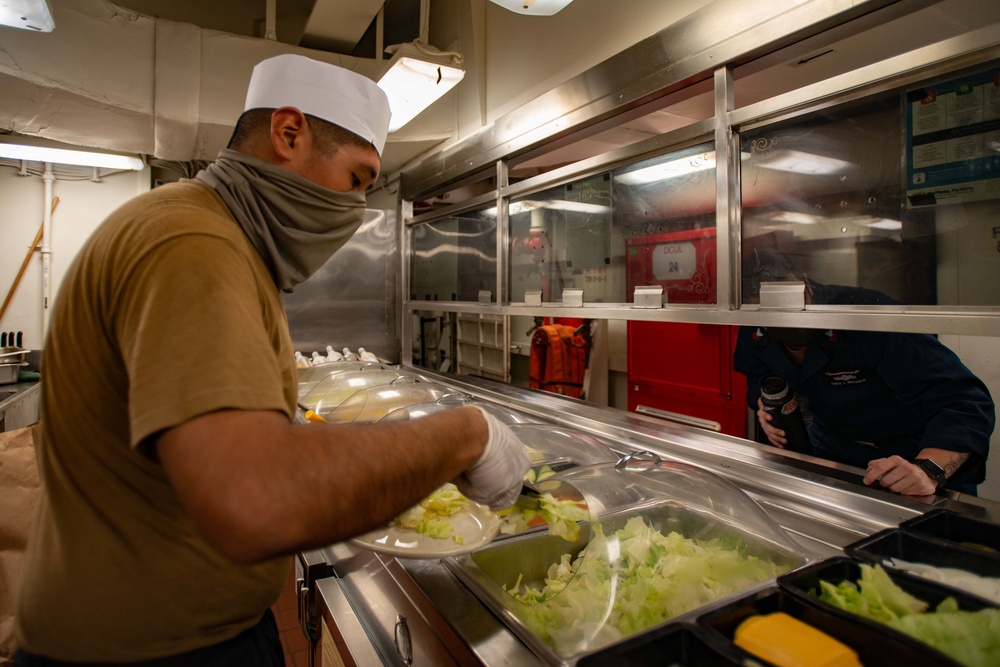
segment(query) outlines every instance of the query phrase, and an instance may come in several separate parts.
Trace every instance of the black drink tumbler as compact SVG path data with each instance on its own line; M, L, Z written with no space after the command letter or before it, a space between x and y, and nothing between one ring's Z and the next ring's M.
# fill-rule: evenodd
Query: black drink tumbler
M787 442L785 448L790 451L807 454L811 453L811 448L803 417L794 393L790 389L784 379L777 375L769 375L761 378L760 383L762 401L764 410L772 416L771 424L775 427L784 431Z

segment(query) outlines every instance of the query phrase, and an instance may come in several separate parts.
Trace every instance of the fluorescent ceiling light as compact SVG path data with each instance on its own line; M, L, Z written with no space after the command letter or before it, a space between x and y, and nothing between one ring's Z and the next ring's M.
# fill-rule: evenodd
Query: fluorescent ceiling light
M773 155L758 157L755 165L764 168L782 171L814 175L824 175L835 174L845 170L852 166L850 162L834 158L807 153L795 150L776 151Z
M819 221L819 217L815 215L796 211L777 211L768 215L767 218L769 221L776 222L800 224L814 224Z
M884 230L898 231L902 229L902 223L898 220L883 218L875 218L871 216L857 216L826 218L811 214L797 211L776 211L766 215L765 219L769 222L776 223L788 223L810 225L822 222L830 225L841 226L845 224L849 224Z
M573 0L490 0L493 2L511 11L521 14L528 15L549 16L557 13L567 6Z
M54 22L47 0L1 0L0 5L0 25L43 32L51 32L54 28Z
M575 202L563 200L551 200L545 203L545 208L574 212L594 214L603 214L612 212L610 206L594 204L582 202Z
M462 57L457 54L441 53L427 46L409 43L400 45L389 62L389 67L377 84L388 96L391 113L389 132L398 130L456 85L464 76L464 71L460 66Z
M565 200L524 200L510 203L508 211L510 215L516 215L528 212L537 209L548 209L591 214L605 214L611 212L611 207L604 205L593 204L582 202L573 202ZM495 215L495 209L489 209L494 211Z
M714 152L706 152L677 159L632 171L615 176L615 180L625 185L640 185L683 176L702 171L715 168L716 161Z
M48 163L97 167L125 170L142 170L145 166L144 162L138 158L124 155L73 150L27 145L0 143L0 158Z
M898 231L902 229L902 223L901 221L884 218L879 219L874 219L870 222L862 223L866 226L870 228L880 229L894 231Z

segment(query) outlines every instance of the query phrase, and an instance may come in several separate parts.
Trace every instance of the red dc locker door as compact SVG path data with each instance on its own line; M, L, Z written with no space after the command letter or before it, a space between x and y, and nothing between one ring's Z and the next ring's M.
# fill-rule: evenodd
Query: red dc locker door
M745 377L731 369L737 327L682 323L628 322L628 409L696 425L741 437L746 436ZM634 286L662 284L666 303L712 304L716 302L716 228L701 228L626 239L628 262L627 286L629 298L633 298Z
M746 438L747 427L746 377L732 370L732 357L738 327L687 323L628 322L628 409Z

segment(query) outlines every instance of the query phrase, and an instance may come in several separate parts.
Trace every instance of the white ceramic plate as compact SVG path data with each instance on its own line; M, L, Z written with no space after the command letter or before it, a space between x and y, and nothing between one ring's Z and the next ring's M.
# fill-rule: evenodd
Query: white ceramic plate
M491 542L499 530L500 524L499 518L487 507L469 500L464 507L448 518L455 530L455 535L462 538L462 544L456 543L453 537L442 539L428 537L413 530L392 526L376 530L350 540L352 544L370 550L402 558L425 559L434 559L453 556L471 552L480 548Z

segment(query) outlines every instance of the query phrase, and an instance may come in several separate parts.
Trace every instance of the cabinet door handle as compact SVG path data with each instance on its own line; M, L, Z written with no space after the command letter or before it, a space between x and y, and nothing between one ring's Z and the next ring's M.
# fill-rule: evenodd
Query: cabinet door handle
M311 641L316 639L316 635L315 628L311 621L309 603L309 589L303 579L296 579L297 595L298 615L301 629L305 637Z
M404 665L411 666L413 662L411 638L405 618L401 615L397 615L394 631L394 639L396 650Z

